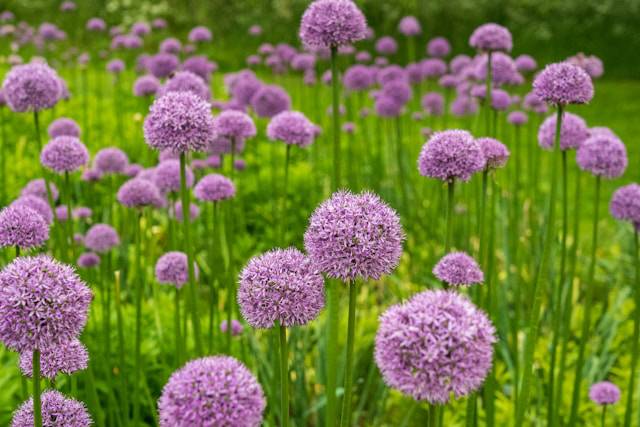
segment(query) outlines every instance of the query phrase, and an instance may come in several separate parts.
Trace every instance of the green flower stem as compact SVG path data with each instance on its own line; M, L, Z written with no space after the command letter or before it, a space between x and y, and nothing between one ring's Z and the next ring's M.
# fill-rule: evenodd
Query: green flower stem
M351 280L349 284L349 306L348 319L347 342L347 354L346 359L344 391L341 420L341 427L348 427L351 423L351 404L353 387L354 363L355 322L356 318L356 309L357 285L355 280Z
M332 101L333 135L334 137L333 146L333 178L332 189L337 191L341 186L341 158L340 135L339 101L339 81L337 61L337 47L332 45L331 49Z
M606 426L606 416L607 404L603 405L601 420L601 426L604 427Z
M123 415L123 425L125 426L129 425L129 412L128 389L125 365L125 351L124 324L122 310L122 304L120 290L121 290L120 273L119 271L115 271L115 298L117 322L118 338L119 367L118 372L120 379L120 385L121 389L120 396L120 404Z
M559 144L563 107L558 105L557 119L551 167L552 172L551 181L551 188L547 219L547 225L543 247L542 256L533 290L533 304L529 324L526 351L523 366L523 375L521 391L519 395L516 407L515 426L520 427L524 424L524 420L529 401L529 394L531 389L533 361L539 330L540 313L543 294L547 284L551 251L555 233L555 220L556 214L555 209L557 189L557 178L559 154Z
M176 287L175 292L175 298L174 327L175 343L177 366L181 366L184 361L183 352L183 343L181 329L180 298L180 289Z
M33 352L32 368L33 386L33 400L34 422L34 427L42 427L41 393L40 365L40 351L36 349Z
M632 350L632 357L630 371L628 391L625 414L624 421L624 427L630 427L633 410L634 394L637 383L637 375L636 371L638 362L638 356L640 344L640 275L639 242L638 234L632 225L632 230L634 238L634 255L635 277L636 281L634 289L635 304L633 341Z
M339 300L339 290L337 281L329 279L327 282L327 333L326 356L326 373L325 390L327 402L325 420L326 427L335 427L337 415L337 402L336 393L338 370L338 344L339 314L340 307Z
M212 237L208 239L209 245L210 268L212 272L212 277L210 278L211 306L209 314L209 336L208 351L211 355L213 351L213 344L216 333L216 328L218 324L217 319L218 307L217 290L215 284L215 276L213 275L213 271L215 271L217 259L216 252L219 244L218 235L219 232L217 223L218 209L218 202L212 202L211 228L207 234Z
M65 171L64 178L65 186L65 190L67 201L66 203L67 207L67 216L68 214L67 222L68 238L68 242L71 247L71 260L75 262L76 259L75 254L75 244L73 232L74 228L73 229L72 203L72 191L70 182L69 173Z
M287 243L285 237L286 228L287 210L286 206L287 200L288 189L289 173L290 155L292 144L286 144L285 164L284 169L284 174L283 187L281 201L280 217L278 222L280 230L278 239L281 243L281 247L286 247Z
M199 356L203 354L202 349L200 323L198 313L198 302L195 277L193 247L191 241L190 199L190 195L186 185L186 155L183 151L180 155L181 196L182 198L182 207L184 231L184 247L188 262L189 289L188 291L191 304L191 311L195 340L196 354ZM233 149L232 151L232 160L233 158Z
M282 427L289 427L289 382L288 359L288 354L287 339L286 335L287 329L285 326L279 325L280 362L281 384L281 407ZM227 329L231 329L230 324Z
M596 256L598 232L599 209L601 182L601 177L596 175L596 180L594 204L595 211L592 235L591 258L587 280L585 284L586 288L584 307L584 312L581 331L574 383L573 388L571 411L569 426L574 427L577 422L578 410L580 393L586 349L586 344L589 338L589 332L591 320L591 315L594 290L594 278L596 262Z
M135 361L133 397L133 425L137 427L140 423L140 399L141 391L140 387L142 364L141 351L142 329L142 289L143 283L141 275L141 270L140 259L142 255L141 250L141 231L140 229L141 213L136 209L134 213L135 218L134 223L135 258L134 265L134 271L135 281L134 285L135 293L135 346L134 361Z
M0 203L3 207L6 202L6 160L8 156L2 155L0 158ZM7 141L4 108L0 108L0 149L2 153L6 153L6 143Z
M448 197L447 201L446 232L444 249L445 255L450 251L452 244L453 231L454 207L455 181L451 180L447 182Z
M440 414L440 409L439 405L430 404L429 407L429 418L428 427L439 427Z
M492 136L491 129L491 106L492 102L491 89L491 52L488 52L487 55L486 83L486 88L485 99L484 106L485 104L486 132L486 136Z

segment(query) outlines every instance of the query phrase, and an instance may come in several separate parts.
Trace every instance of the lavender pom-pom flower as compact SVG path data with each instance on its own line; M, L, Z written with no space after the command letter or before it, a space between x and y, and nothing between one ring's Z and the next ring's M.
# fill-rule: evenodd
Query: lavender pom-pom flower
M367 25L365 17L352 0L317 0L310 4L302 16L299 35L304 45L315 47L337 47L353 43L365 38Z
M89 353L85 346L76 338L68 342L52 346L43 350L40 355L41 371L41 377L55 380L59 373L63 373L69 375L87 368L89 359ZM32 377L32 367L33 357L31 352L25 352L20 355L19 362L20 369L25 376Z
M619 220L625 221L640 222L640 185L634 183L618 188L614 193L610 202L610 212L613 217Z
M37 196L33 195L24 195L15 200L11 204L11 206L24 206L32 209L42 216L47 224L51 224L53 221L53 212L47 200Z
M124 183L119 189L117 194L117 198L120 203L128 207L134 207L139 208L151 205L155 205L161 198L159 191L156 185L146 179L138 178L134 178Z
M93 424L90 416L84 404L72 398L67 398L63 394L56 390L47 390L42 393L41 400L42 426L88 427ZM25 402L15 411L11 423L11 427L31 427L35 425L34 416L34 409L33 398Z
M485 169L492 170L500 169L505 167L510 156L510 153L507 147L501 142L493 138L487 137L478 138L477 141L481 148L486 160L486 164Z
M200 202L218 202L232 198L236 192L235 186L231 180L220 174L210 174L200 179L194 188L194 195Z
M476 48L481 51L488 52L499 51L510 52L513 46L512 37L508 29L495 23L488 23L482 25L474 30L469 40L469 45Z
M156 279L160 284L170 284L179 289L189 282L188 271L188 265L187 256L184 252L173 251L172 252L168 252L161 256L156 263L154 271ZM198 270L197 265L194 261L194 268L196 276L198 275Z
M120 239L115 229L111 226L107 224L95 224L87 231L84 243L86 248L92 251L100 253L106 253L115 247L120 245Z
M560 135L559 148L562 151L579 148L582 144L589 136L587 124L583 118L571 113L563 112ZM554 114L546 119L540 126L538 133L538 141L540 146L547 150L553 150L555 140L555 136L557 121L557 115Z
M302 113L295 111L284 111L273 117L267 125L266 133L269 138L273 140L279 140L289 145L297 145L302 148L306 147L313 142L315 135L313 123Z
M591 137L584 142L577 151L576 158L577 163L580 169L591 172L593 175L607 179L619 178L623 174L626 169L628 162L626 147L618 138L604 135L597 135Z
M469 181L472 175L483 170L487 164L481 146L468 131L460 130L447 130L434 133L423 147L418 160L418 168L421 175L450 182L457 180L463 181Z
M62 88L58 74L45 63L36 62L23 65L17 65L11 68L7 73L2 84L2 88L6 102L10 109L15 112L38 112L47 109L53 108L62 97Z
M95 155L93 161L93 169L94 169L104 174L119 174L124 173L124 171L129 162L128 156L121 149L114 147L108 147L98 151Z
M231 323L231 336L238 336L242 334L243 330L243 325L237 320L232 318ZM220 329L223 334L227 333L228 324L227 320L223 320L220 325Z
M60 136L70 136L78 138L81 132L79 126L73 119L69 118L58 118L51 123L47 128L47 132L50 138L54 138Z
M615 384L606 381L602 381L592 385L589 391L589 396L590 400L599 405L603 405L614 404L618 402L620 398L621 393L619 388Z
M39 178L31 181L21 190L20 195L23 196L33 195L47 201L47 194L46 185L44 179ZM49 183L49 189L50 189L53 201L57 201L59 198L59 190L53 183Z
M0 211L0 247L18 247L24 250L31 250L42 246L49 238L49 225L39 213L31 208L23 204L19 204L6 207Z
M90 158L88 150L84 144L75 137L71 136L58 136L47 143L43 148L40 155L40 161L42 165L56 173L61 174L69 172L73 172L89 164Z
M594 90L591 78L583 69L575 65L564 62L547 65L536 77L533 83L533 91L538 97L554 106L562 106L570 104L586 104L593 98Z
M433 272L438 279L454 286L469 286L475 284L480 284L484 282L484 274L475 260L471 256L464 252L452 252L440 259L433 269Z

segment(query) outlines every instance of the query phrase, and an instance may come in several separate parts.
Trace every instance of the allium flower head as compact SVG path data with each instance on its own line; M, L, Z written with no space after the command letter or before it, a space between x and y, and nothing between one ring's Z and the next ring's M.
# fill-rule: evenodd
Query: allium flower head
M633 183L626 186L621 187L616 190L613 195L610 204L610 212L613 217L619 220L626 221L640 222L640 185Z
M90 168L88 168L83 171L81 178L84 181L94 183L100 181L103 177L103 172Z
M378 97L375 102L374 107L376 114L380 117L397 117L402 111L404 104L399 102L395 99L390 96L383 95Z
M88 252L81 254L78 258L77 263L80 268L92 268L98 266L101 262L100 257L96 254L92 252Z
M278 140L290 145L297 145L301 147L305 147L311 144L315 138L313 123L302 113L294 111L285 111L278 114L271 119L267 126L266 131L267 136L272 140Z
M415 16L404 16L400 21L398 25L398 31L402 34L408 37L415 36L421 34L422 30L420 23Z
M210 41L212 37L211 31L207 28L203 26L194 27L189 33L188 38L190 42L194 43Z
M360 91L368 89L372 86L375 81L373 70L365 65L354 65L346 70L344 77L344 86L351 91Z
M42 426L88 427L93 424L89 414L84 404L72 398L68 398L56 390L47 390L42 393L41 400ZM28 401L24 402L14 413L11 423L11 427L29 427L35 425L34 417L33 398L31 397Z
M151 28L149 24L145 22L137 22L132 25L131 29L131 33L138 36L142 36L147 35L151 33Z
M375 50L379 53L385 55L390 55L395 53L398 49L398 45L396 40L389 36L383 36L377 40L375 46Z
M87 249L100 253L106 253L115 247L120 245L120 239L115 229L111 226L107 224L95 224L87 231L84 244Z
M481 146L468 131L460 130L445 130L433 134L423 147L418 159L418 168L421 175L446 181L468 181L474 173L481 171L485 168L486 162Z
M3 91L7 104L12 111L17 112L38 112L42 110L53 108L62 97L60 78L56 72L45 63L35 62L23 65L17 65L11 68L5 77L2 86Z
M237 336L242 334L243 330L243 325L237 320L232 318L231 323L231 335L233 336ZM227 333L228 324L227 320L223 320L220 325L220 329L223 334Z
M250 116L240 111L228 110L220 112L217 116L214 117L214 130L215 134L229 138L238 139L243 139L252 137L256 135L257 131L254 123Z
M316 63L316 59L315 55L308 53L298 53L291 59L291 68L295 70L304 70L313 69Z
M469 286L475 284L480 284L484 282L484 275L477 262L465 252L452 252L440 259L433 269L433 272L438 279L454 286Z
M564 62L547 65L535 78L533 85L533 92L541 99L554 106L561 106L569 104L586 104L593 98L594 90L591 78L584 70L577 66Z
M48 128L47 131L50 138L54 138L58 136L70 136L78 138L81 132L79 126L73 119L69 118L58 118L51 123Z
M71 267L60 263L47 255L39 255L35 257L20 257L15 259L0 272L0 339L9 349L23 353L46 349L53 345L68 343L82 331L87 321L89 305L93 296L89 288L78 276Z
M586 122L580 117L571 113L563 112L560 136L559 149L563 151L571 149L576 149L580 147L589 136ZM548 117L540 126L538 134L538 142L541 147L548 150L552 150L555 142L555 131L557 123L557 115L555 114Z
M155 277L159 284L170 284L175 286L179 289L189 282L187 256L185 253L176 251L166 253L159 258L155 266ZM197 265L194 261L194 268L197 272Z
M151 57L147 62L147 68L150 73L157 78L165 78L178 69L180 62L179 58L172 53L162 52Z
M283 111L289 110L291 107L291 99L287 92L282 88L278 86L266 85L262 85L251 99L251 106L257 116L261 118L270 118ZM340 1L350 1L348 0L337 0Z
M425 112L426 113L433 116L441 116L444 111L444 99L443 95L437 92L431 92L424 95L421 100L421 104Z
M142 207L155 204L161 197L159 191L156 185L146 179L138 178L134 178L124 183L118 191L117 198L120 203L128 207Z
M248 323L257 328L267 329L276 326L275 322L286 327L306 325L317 317L325 305L324 294L324 281L322 275L314 266L310 258L294 248L283 249L276 249L252 258L243 269L239 276L239 287L237 297L238 304L242 315Z
M482 25L474 30L469 40L470 46L476 48L481 51L486 51L490 52L495 51L499 51L510 52L513 46L511 34L507 28L494 23L488 23Z
M188 71L181 71L172 75L158 91L158 97L161 97L170 92L190 92L196 95L205 101L209 101L211 97L211 92L207 83L199 76Z
M534 71L537 67L537 63L534 58L529 55L523 54L515 58L515 64L518 71L523 72L529 72Z
M164 388L158 401L159 423L161 427L172 427L180 425L185 427L208 426L236 426L257 427L261 425L266 402L262 389L256 379L244 365L233 357L225 356L211 356L190 361L183 367L172 374Z
M210 145L214 132L214 123L209 104L191 92L170 92L160 98L155 100L144 122L143 129L146 142L150 147L160 150L170 150L175 153L182 153L190 151L204 151Z
M318 269L331 278L337 278L346 282L361 277L366 280L370 278L379 279L382 274L388 274L398 265L402 252L402 244L405 238L397 213L374 193L368 192L353 194L347 191L338 191L328 200L320 204L312 215L304 237L305 249Z
M125 70L125 66L124 62L120 59L115 58L117 59L113 59L106 64L106 70L111 73L117 74L120 73Z
M179 192L181 188L180 160L170 159L161 162L155 169L154 179L153 181L159 190L163 192ZM185 183L188 188L192 187L194 182L194 176L190 167L185 166Z
M521 111L514 111L510 113L509 114L507 118L508 122L516 126L520 126L526 123L528 119L527 114ZM554 132L555 134L555 129Z
M182 70L190 72L200 77L207 83L210 81L211 75L215 68L214 64L208 60L206 56L199 55L190 57L185 60L182 65Z
M100 18L95 17L90 19L89 19L86 26L87 30L92 31L105 31L106 29L106 25L104 21Z
M33 210L39 214L44 219L47 224L51 224L53 221L53 212L47 200L37 196L33 195L26 195L20 197L11 203L11 206L24 206Z
M129 162L128 156L121 149L114 147L108 147L98 151L95 155L93 161L93 169L97 170L105 174L117 174L124 173L124 171Z
M183 216L182 201L177 201L174 206L174 209L169 211L169 216L176 219L178 221L183 221ZM189 208L189 221L193 221L198 218L200 214L200 210L198 206L194 203L190 203Z
M451 46L449 42L446 38L442 37L435 37L428 42L427 47L427 54L432 57L441 58L448 56L451 52Z
M85 145L75 137L69 136L58 136L53 139L44 146L40 155L40 161L42 165L56 173L61 174L68 172L73 172L89 164L90 156L88 151Z
M431 290L414 295L409 301L391 306L380 317L380 325L376 335L374 357L385 381L389 386L418 401L426 400L433 404L447 404L452 393L458 398L468 395L481 386L491 368L493 355L493 344L497 341L494 328L487 316L464 296L453 291Z
M45 182L43 178L39 178L31 181L21 190L20 195L23 196L31 195L39 197L47 201L47 192ZM49 183L49 188L52 194L53 201L57 201L59 197L59 191L53 183Z
M619 388L615 384L606 381L602 381L592 385L589 391L589 398L595 403L599 405L603 405L614 404L618 402L620 398L621 393Z
M471 64L472 60L469 56L463 54L459 54L452 58L450 62L450 68L452 73L456 75L458 74L470 64Z
M397 103L401 105L405 105L412 97L413 93L412 89L410 85L407 81L399 80L389 82L383 86L381 92L381 96L385 96L394 99Z
M166 53L175 54L179 53L182 49L182 43L177 39L173 37L168 37L161 42L158 50L162 53ZM173 58L165 57L161 57L161 62L165 62L173 64L175 62ZM177 57L174 58L177 59Z
M478 109L478 105L476 101L472 98L468 96L459 96L451 102L451 112L454 116L461 117L470 115L475 114Z
M13 204L0 210L0 247L19 247L25 250L29 250L40 247L49 239L49 226L46 220L35 210L23 204Z
M137 176L144 168L143 166L139 164L133 163L134 164L130 164L125 167L124 174L132 178Z
M488 170L493 170L505 167L510 155L508 148L501 142L493 138L487 137L476 139L481 148L487 163L485 167Z
M55 380L59 373L63 373L69 375L87 368L89 359L89 353L85 346L75 337L70 342L54 345L42 351L40 356L41 370L41 376L48 379ZM20 369L25 376L32 377L32 364L33 358L31 352L25 352L20 355L19 362Z
M304 45L312 47L338 47L364 39L367 26L365 17L352 0L317 0L310 4L302 16L299 35Z
M232 150L232 145L235 145L234 153L240 153L244 151L245 145L245 140L241 138L232 141L231 138L226 137L221 135L214 135L210 145L207 151L213 154L219 155L222 154L231 154Z
M235 186L231 180L220 174L212 174L205 176L199 180L194 189L194 196L202 202L218 202L232 198L236 192Z
M619 178L624 172L628 164L627 152L624 144L616 137L612 137L604 135L597 135L589 138L577 149L576 160L580 169L588 171L597 176L607 179Z
M420 65L425 76L429 78L436 78L446 74L447 70L447 65L445 61L439 58L428 58L421 61Z
M151 75L144 75L137 78L133 86L133 92L134 96L141 97L147 97L152 96L156 94L161 85L159 81L155 77Z
M566 62L576 65L583 69L589 76L593 78L597 78L601 77L604 71L602 61L597 57L592 55L587 57L584 53L578 53L577 55L567 58Z

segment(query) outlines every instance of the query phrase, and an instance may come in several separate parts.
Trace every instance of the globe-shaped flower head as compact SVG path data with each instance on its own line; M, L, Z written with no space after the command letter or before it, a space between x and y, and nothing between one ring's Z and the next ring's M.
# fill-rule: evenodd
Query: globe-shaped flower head
M0 272L0 340L10 349L21 353L45 349L53 345L68 343L82 331L87 321L89 305L92 298L91 290L78 276L71 267L60 263L47 255L40 255L35 257L24 257L16 258Z
M410 37L420 35L422 31L420 23L415 16L404 16L400 21L398 25L398 31L407 37Z
M51 224L53 221L53 212L47 200L37 196L33 195L26 195L20 197L12 202L10 206L24 206L30 208L38 213L44 219L47 224Z
M133 92L134 96L141 97L147 97L155 95L158 91L161 85L159 81L154 76L150 75L145 75L138 77L134 83Z
M43 178L39 178L33 180L29 182L21 189L20 194L22 196L32 195L47 200L47 192L45 182ZM49 187L53 200L57 201L59 197L59 191L53 183L49 183Z
M77 265L81 268L92 268L100 265L101 261L100 257L96 254L92 252L87 252L80 255L77 260Z
M352 0L317 0L310 4L302 16L299 35L304 45L314 47L337 47L353 43L365 38L367 25L365 17Z
M214 134L235 140L249 138L255 136L257 131L254 123L250 116L240 111L226 110L214 117Z
M482 271L475 260L465 252L452 252L440 259L432 271L438 279L454 286L458 286L462 285L467 286L484 282L484 275Z
M190 151L203 151L210 145L214 132L214 123L209 104L196 95L189 92L169 92L164 96L154 101L149 113L145 119L143 127L146 142L150 147L160 150L170 150L175 153L182 153Z
M468 395L481 386L491 368L493 353L492 343L496 342L495 329L486 315L464 296L453 291L431 290L414 295L409 301L391 306L380 317L380 325L376 335L374 357L385 381L389 386L418 401L428 400L432 405L449 403L451 392L458 398Z
M501 142L493 138L487 137L476 139L483 152L486 162L485 168L488 170L493 170L505 167L510 155L508 148Z
M273 140L279 140L289 145L297 145L301 147L305 147L309 145L313 142L315 136L313 123L302 113L294 111L284 111L273 117L267 126L266 132L268 137Z
M562 106L570 104L584 104L589 102L593 98L594 90L591 78L583 69L575 65L564 62L547 65L535 78L533 85L533 91L538 97L554 106Z
M236 426L257 427L261 425L266 402L262 389L256 379L244 365L233 357L225 356L211 356L190 361L183 367L172 374L164 388L158 401L159 423L161 427L183 426L187 427L206 426Z
M58 136L53 139L44 146L40 155L40 161L42 165L56 173L61 174L68 172L73 172L89 164L90 156L88 151L85 145L75 137L71 136Z
M166 253L159 258L155 266L155 276L158 283L165 284L171 284L175 286L179 289L189 281L188 272L188 265L187 256L185 253L176 251ZM197 266L194 261L195 272L197 272Z
M85 346L75 337L70 342L54 345L42 351L40 356L41 370L41 376L48 379L55 380L59 373L70 375L76 372L87 368L89 359L89 353ZM31 353L24 352L20 355L19 364L20 369L25 376L32 377L32 364L33 358Z
M194 195L200 202L218 202L232 198L236 192L235 186L231 180L220 174L212 174L205 176L199 180L194 189Z
M584 119L572 113L563 112L560 136L559 149L562 151L579 148L589 135L587 125ZM540 126L538 134L538 142L541 147L548 150L552 150L555 142L555 133L557 122L557 115L552 115L547 118Z
M115 247L120 245L120 239L115 229L107 224L95 224L87 231L84 244L87 249L100 253L106 253Z
M328 200L319 205L311 217L310 222L304 236L305 249L319 270L326 273L328 277L341 279L343 281L354 281L357 277L378 279L384 274L388 274L398 265L402 252L402 244L405 237L397 213L375 194L370 192L355 194L345 191L338 191Z
M448 56L451 52L451 46L449 42L446 38L442 37L435 37L428 42L427 47L427 54L432 57L440 58Z
M190 92L198 96L203 100L208 102L211 97L211 92L206 82L199 76L188 71L181 71L176 73L166 81L164 85L159 88L158 93L158 97L161 97L170 92Z
M591 137L584 142L577 151L576 158L577 163L580 169L588 171L597 176L607 179L612 179L620 177L624 172L628 163L626 148L624 144L618 138L604 135L597 135Z
M486 23L475 29L470 37L469 42L470 46L484 52L488 52L499 51L510 52L513 46L511 34L507 28L494 23Z
M94 169L104 174L117 174L124 173L124 171L129 162L128 156L121 149L114 147L108 147L98 151L95 155L93 161L93 169Z
M13 66L7 73L3 82L2 87L6 102L10 109L15 112L38 112L42 110L53 108L62 97L62 87L60 83L60 78L55 71L45 63L33 63Z
M72 136L78 138L80 135L80 129L77 123L73 119L69 118L58 118L51 123L47 129L47 132L50 138L54 138L58 136Z
M181 182L180 161L175 159L170 159L162 162L156 167L153 181L161 192L179 192L181 187ZM192 170L187 166L185 166L185 185L189 188L193 186L194 180L194 176Z
M29 250L40 247L49 239L49 225L45 220L38 212L23 204L19 204L6 207L0 211L0 247L18 247L24 250Z
M322 275L313 265L311 259L294 248L283 249L276 249L255 257L250 260L240 274L239 286L237 298L241 313L248 323L257 328L267 329L276 326L275 322L285 327L298 326L304 326L317 317L325 305L324 294L324 281Z
M626 186L621 187L616 190L613 195L610 204L610 212L613 217L619 220L626 221L640 222L640 185L633 183Z
M128 207L134 207L138 208L152 205L158 202L161 198L159 191L156 185L146 179L138 178L134 178L124 183L119 189L117 194L117 198L120 203Z
M291 107L291 99L287 92L282 87L271 85L262 85L255 93L251 100L251 106L257 116L261 118L271 118L283 111L289 110Z
M178 69L180 62L179 58L172 53L162 52L151 57L147 62L147 69L154 77L159 78L165 78Z
M620 398L621 393L619 388L615 384L606 381L602 381L592 385L589 391L589 398L595 403L599 405L603 405L614 404L618 402Z
M72 398L66 398L63 394L56 390L47 390L42 393L41 400L42 426L88 427L93 424L89 414L83 403L79 402ZM35 425L34 416L33 398L32 397L17 409L13 416L11 423L11 427L30 427Z
M481 146L468 131L460 130L447 130L434 133L423 147L418 160L418 168L421 175L450 182L455 180L468 181L474 173L481 171L485 168L486 162Z
M189 33L188 38L189 41L194 43L210 41L212 37L211 31L207 28L203 26L197 26L192 29Z

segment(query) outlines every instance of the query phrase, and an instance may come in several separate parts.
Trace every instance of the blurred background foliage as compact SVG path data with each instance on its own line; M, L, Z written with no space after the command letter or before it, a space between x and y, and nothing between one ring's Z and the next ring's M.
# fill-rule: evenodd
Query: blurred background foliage
M450 39L456 53L473 53L468 46L468 37L473 29L484 22L496 22L509 27L514 37L514 56L523 53L532 54L541 64L563 59L578 52L599 56L605 63L605 78L639 78L640 60L640 0L357 0L377 36L392 35L399 37L395 27L402 16L410 14L417 16L423 25L423 32L418 44L423 47L432 36L443 35ZM251 24L260 24L265 29L260 42L298 44L297 31L300 17L311 0L77 0L78 9L73 15L78 25L84 26L89 17L100 16L110 25L122 24L126 27L137 21L149 21L155 18L163 18L167 20L172 31L185 34L195 25L206 25L212 30L220 52L215 58L224 68L231 69L244 65L245 56L255 49L255 40L249 41L246 31ZM57 12L60 1L51 0L0 0L0 10L8 9L16 13L16 19L39 25L43 16L60 25L65 17Z

